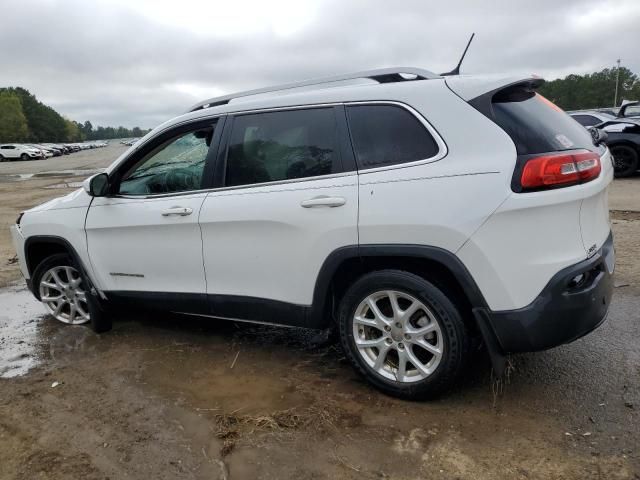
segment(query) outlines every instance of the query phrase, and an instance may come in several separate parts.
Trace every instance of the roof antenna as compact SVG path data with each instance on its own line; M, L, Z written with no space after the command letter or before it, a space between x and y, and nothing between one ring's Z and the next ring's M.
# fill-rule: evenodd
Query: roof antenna
M440 75L445 76L459 75L460 73L460 67L464 59L468 49L475 35L473 32L461 57L459 62L455 68L449 72L443 73Z

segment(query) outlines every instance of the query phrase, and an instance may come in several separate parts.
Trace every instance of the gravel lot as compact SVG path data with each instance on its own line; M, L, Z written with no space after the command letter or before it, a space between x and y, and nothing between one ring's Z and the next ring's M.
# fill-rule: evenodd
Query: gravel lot
M244 325L183 317L137 315L116 320L113 331L99 336L84 327L65 327L48 318L20 281L8 230L20 210L73 190L67 186L112 162L126 148L116 145L43 161L0 163L0 286L0 393L0 478L94 479L339 478L392 479L550 479L640 479L640 261L640 177L614 182L609 195L617 254L616 289L609 319L599 330L576 342L550 351L513 357L509 377L500 382L492 380L489 360L480 351L456 391L436 401L412 403L386 397L366 385L353 373L337 345L315 346L312 332Z

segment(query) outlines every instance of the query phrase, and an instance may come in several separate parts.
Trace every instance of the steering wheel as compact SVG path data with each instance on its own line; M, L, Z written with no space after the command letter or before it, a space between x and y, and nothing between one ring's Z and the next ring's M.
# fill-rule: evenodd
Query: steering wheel
M169 192L182 191L195 190L200 188L200 178L192 169L186 168L172 169L164 175L165 192Z

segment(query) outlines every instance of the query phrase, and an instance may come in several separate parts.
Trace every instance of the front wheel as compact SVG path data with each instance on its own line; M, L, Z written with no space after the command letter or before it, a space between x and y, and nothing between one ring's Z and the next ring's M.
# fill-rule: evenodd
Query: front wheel
M67 324L78 325L91 322L92 329L97 332L103 332L111 329L111 322L105 309L91 293L87 291L82 275L70 256L66 254L56 254L47 258L38 265L34 272L33 279L35 288L41 301L50 315L57 320Z
M29 156L26 154L22 154L20 158L21 158L21 160L25 161L29 160Z
M342 300L339 313L340 335L343 348L354 367L372 384L387 394L408 399L416 399L434 396L450 388L460 373L469 350L469 336L459 311L443 291L421 277L404 271L384 270L367 274L355 282L349 289Z
M634 174L638 170L639 164L638 152L635 149L628 145L616 145L609 148L614 160L614 175L619 178L628 177Z

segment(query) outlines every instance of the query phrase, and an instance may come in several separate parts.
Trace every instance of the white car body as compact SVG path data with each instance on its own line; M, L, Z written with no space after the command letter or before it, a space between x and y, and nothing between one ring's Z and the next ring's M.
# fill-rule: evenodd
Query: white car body
M220 105L201 106L156 128L126 151L105 172L113 178L131 157L176 127L208 119L230 118L239 113L302 110L311 106L394 105L412 114L437 143L437 155L407 163L358 169L323 176L229 187L221 186L171 194L89 196L89 186L27 211L12 231L22 273L29 280L35 268L29 262L28 239L57 237L72 247L97 294L104 299L119 296L159 300L206 297L210 303L205 312L190 312L185 305L171 303L170 310L229 318L316 327L325 327L319 312L325 291L319 287L334 261L355 248L363 258L385 250L385 259L410 256L410 246L432 252L429 263L451 258L450 275L462 275L461 290L479 292L468 297L476 315L501 316L503 324L520 310L534 307L552 279L569 267L606 256L608 276L613 268L606 243L611 235L606 190L614 175L608 150L600 149L601 173L588 183L540 191L516 192L511 187L518 154L510 135L470 104L480 96L532 79L520 77L434 77L427 80L333 84L254 93L222 100ZM509 347L497 333L502 352L539 349L571 339L528 342ZM291 311L301 316L299 323L281 320ZM243 301L252 306L243 310Z
M44 154L40 150L30 146L18 144L2 144L0 147L0 157L8 160L17 159L21 159L24 155L28 157L28 159L38 159L43 158Z

